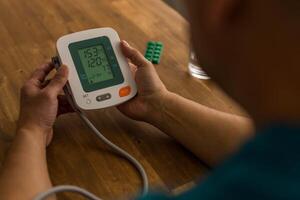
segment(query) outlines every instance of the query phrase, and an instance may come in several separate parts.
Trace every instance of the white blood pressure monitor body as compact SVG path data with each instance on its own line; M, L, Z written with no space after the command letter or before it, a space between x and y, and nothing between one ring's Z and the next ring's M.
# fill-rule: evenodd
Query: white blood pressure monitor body
M120 48L120 39L116 31L110 28L99 28L97 29L92 29L63 36L57 42L57 49L60 61L60 63L69 67L69 75L67 88L72 97L76 107L82 110L88 110L99 109L118 105L129 100L135 96L138 91L127 61L123 55Z

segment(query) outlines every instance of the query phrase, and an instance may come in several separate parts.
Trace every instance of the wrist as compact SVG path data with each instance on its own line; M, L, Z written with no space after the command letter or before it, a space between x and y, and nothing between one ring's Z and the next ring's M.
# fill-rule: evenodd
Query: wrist
M166 90L167 91L162 92L158 95L157 95L152 99L149 102L149 111L145 117L145 121L153 125L157 124L163 121L165 113L167 109L167 106L170 101L175 98L174 96L175 94L171 92Z
M46 129L34 124L22 124L24 125L19 125L17 129L16 136L24 136L28 138L30 138L30 140L34 141L41 144L41 145L46 147L47 145L47 135L52 131L50 130L46 130Z
M42 125L38 122L40 121L26 120L19 119L17 126L17 131L21 130L32 131L30 132L34 131L34 132L47 134L48 133L52 130L52 127L48 127L44 125Z

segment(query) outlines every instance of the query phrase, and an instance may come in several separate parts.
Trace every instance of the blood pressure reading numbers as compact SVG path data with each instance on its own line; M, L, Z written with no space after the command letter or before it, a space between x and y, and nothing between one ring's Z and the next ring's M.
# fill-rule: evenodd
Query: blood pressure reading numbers
M90 85L109 80L114 79L114 76L110 65L104 48L103 45L96 45L98 46L94 46L78 50L79 54L79 55L85 74L86 78Z

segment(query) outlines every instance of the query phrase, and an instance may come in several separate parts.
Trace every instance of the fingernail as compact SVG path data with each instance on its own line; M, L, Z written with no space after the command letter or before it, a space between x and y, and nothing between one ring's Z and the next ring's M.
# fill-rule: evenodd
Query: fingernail
M62 71L66 69L67 67L65 65L61 65L59 69L59 71Z
M129 43L127 41L123 40L122 39L122 44L127 47L130 47Z
M68 67L66 65L62 65L59 70L59 71L64 73L64 74L68 73Z

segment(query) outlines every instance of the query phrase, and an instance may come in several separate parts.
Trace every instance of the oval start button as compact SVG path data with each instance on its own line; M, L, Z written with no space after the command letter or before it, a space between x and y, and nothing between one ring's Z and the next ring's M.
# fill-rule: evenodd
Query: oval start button
M112 98L110 97L112 97L110 93L108 93L106 94L100 95L96 97L96 100L99 102L104 101L110 99Z
M129 86L128 86L121 88L119 91L119 96L122 97L128 96L131 92L131 87Z

